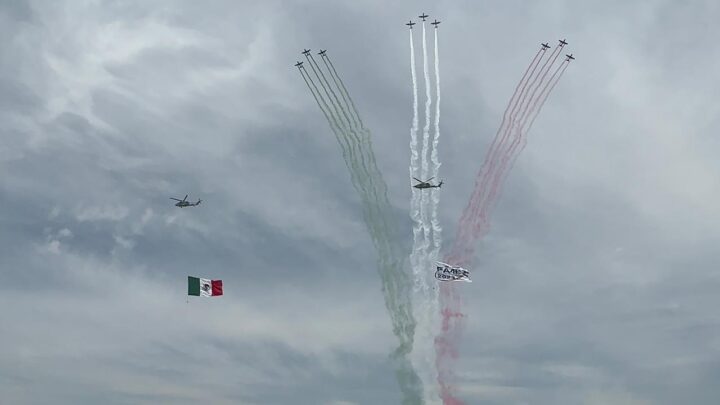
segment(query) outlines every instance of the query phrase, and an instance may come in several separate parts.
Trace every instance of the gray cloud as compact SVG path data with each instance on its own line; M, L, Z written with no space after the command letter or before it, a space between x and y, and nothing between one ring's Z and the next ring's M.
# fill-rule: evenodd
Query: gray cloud
M211 398L213 403L276 404L398 403L401 397L388 356L395 343L383 303L372 247L338 147L292 64L302 47L329 48L373 136L373 144L397 217L409 232L407 177L410 107L407 36L401 23L424 10L444 21L440 33L443 80L441 171L445 181L441 217L448 245L507 100L538 42L566 36L577 58L551 97L505 185L488 237L479 244L472 285L462 286L468 316L457 368L459 393L468 403L715 404L718 396L717 293L718 189L716 73L720 60L714 52L719 6L713 2L573 2L554 0L543 4L447 2L419 5L406 2L155 2L0 2L0 32L6 40L0 52L0 273L7 282L1 284L0 391L7 403L188 403ZM227 286L223 299L185 301L186 275L222 278ZM187 194L205 200L199 209L178 210L167 197Z

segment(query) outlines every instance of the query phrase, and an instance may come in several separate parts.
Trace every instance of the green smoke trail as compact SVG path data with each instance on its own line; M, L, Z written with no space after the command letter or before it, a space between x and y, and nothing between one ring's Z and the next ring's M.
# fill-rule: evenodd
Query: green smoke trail
M320 86L317 86L308 72L301 68L300 72L328 122L340 145L345 162L350 174L351 182L362 202L364 220L378 255L378 270L381 280L385 304L390 316L394 334L399 341L399 345L392 355L396 368L396 375L403 397L403 404L408 405L423 404L422 391L422 384L410 361L409 356L412 351L416 323L412 312L411 289L408 275L405 270L404 251L400 243L398 228L393 219L387 193L387 187L377 166L373 150L370 131L365 127L354 103L330 59L325 54L322 59L337 92L312 57L308 57L308 62Z

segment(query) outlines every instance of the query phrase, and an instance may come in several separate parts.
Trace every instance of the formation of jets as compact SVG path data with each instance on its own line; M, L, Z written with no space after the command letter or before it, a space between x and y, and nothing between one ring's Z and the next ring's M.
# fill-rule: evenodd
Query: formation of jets
M438 28L438 26L441 22L442 21L435 20L430 24L434 26L434 28ZM427 17L429 17L430 16L424 13L422 15L418 16L418 17L422 19L423 22L425 22ZM413 20L410 20L409 22L404 25L408 26L411 30L413 27L413 25L417 24L411 21Z
M301 61L297 61L294 65L294 66L300 68L298 69L302 69L304 68L303 63L305 62ZM311 53L311 49L304 49L301 53L306 56L307 56ZM327 50L320 50L317 54L323 57L326 55Z
M451 265L446 263L438 262L435 277L438 281L462 281L471 282L469 271L461 267ZM418 183L412 186L415 188L420 189L441 188L443 184L442 180L435 185L430 182L434 177L423 181L414 177L412 178ZM171 199L178 201L175 205L182 208L183 207L196 206L200 204L202 200L199 200L195 203L187 202L187 194L183 200L172 198ZM569 44L565 39L561 39L558 44L561 48ZM304 49L301 53L307 57L311 54L311 49ZM424 13L418 16L424 23L429 16ZM411 20L405 24L411 30L416 23ZM566 61L570 61L576 59L572 54L566 54ZM543 50L549 50L550 46L547 42L541 44ZM429 24L437 28L441 21L435 20ZM298 60L295 66L303 70L303 62ZM321 50L317 53L322 57L325 57L327 50Z
M567 54L565 55L566 57L565 61L568 62L575 59L575 58L572 53L571 54ZM560 39L562 40L559 40L559 47L563 47L569 43L564 39ZM544 51L550 48L549 44L547 43L542 43L541 45Z

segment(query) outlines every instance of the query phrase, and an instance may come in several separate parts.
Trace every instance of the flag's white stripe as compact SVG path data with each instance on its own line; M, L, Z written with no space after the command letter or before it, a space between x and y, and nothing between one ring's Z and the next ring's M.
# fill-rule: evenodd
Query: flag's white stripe
M212 281L209 279L205 279L201 278L200 281L200 296L202 296L207 297L212 296Z

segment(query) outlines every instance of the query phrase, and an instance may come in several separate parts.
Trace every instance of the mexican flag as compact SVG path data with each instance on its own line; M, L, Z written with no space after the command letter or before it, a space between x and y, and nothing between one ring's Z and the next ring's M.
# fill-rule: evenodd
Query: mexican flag
M211 280L207 279L188 276L188 295L197 296L202 296L206 297L223 295L223 291L222 280Z

